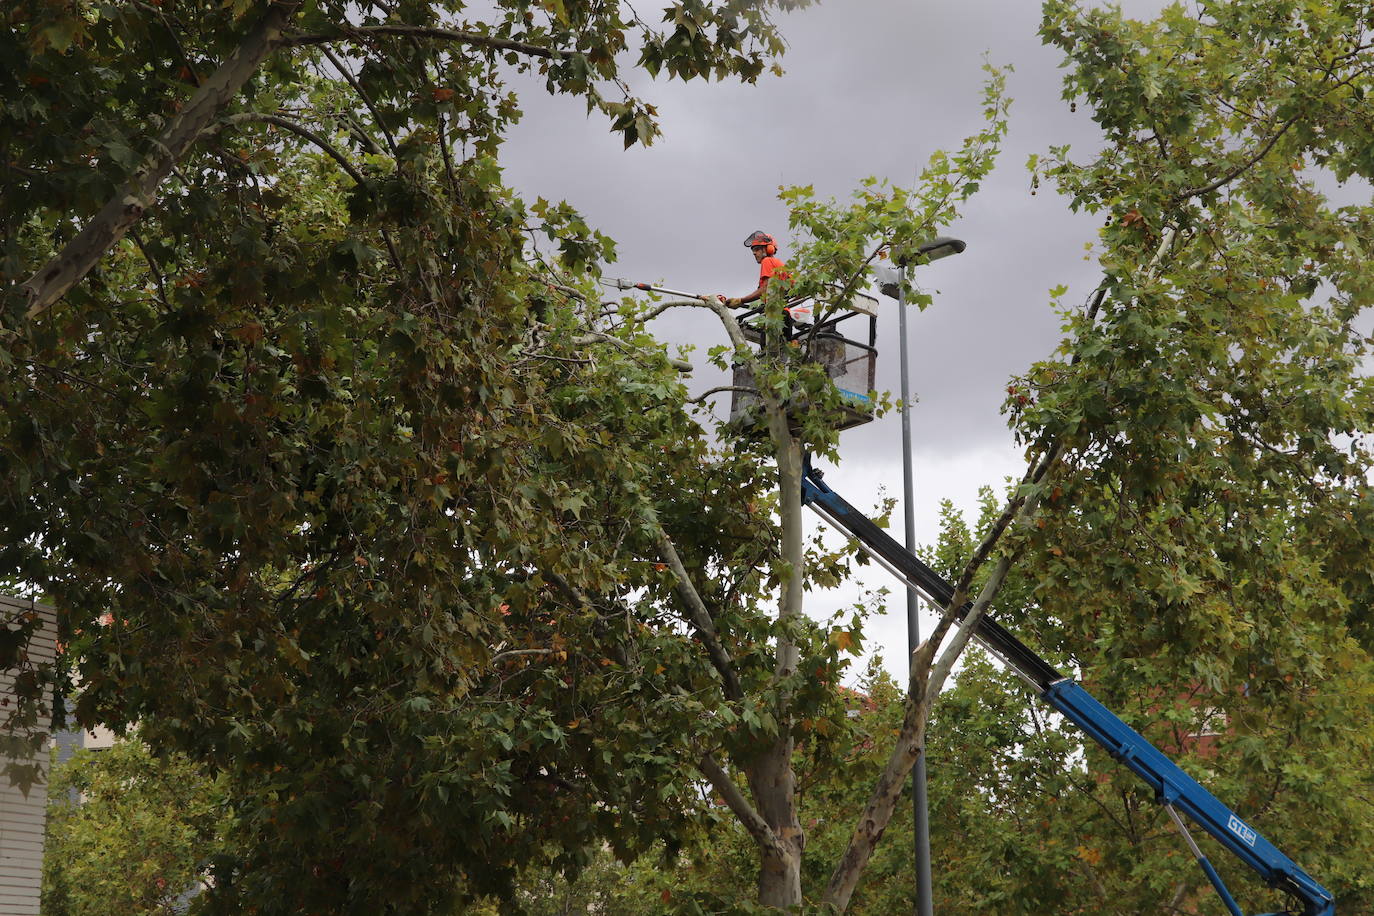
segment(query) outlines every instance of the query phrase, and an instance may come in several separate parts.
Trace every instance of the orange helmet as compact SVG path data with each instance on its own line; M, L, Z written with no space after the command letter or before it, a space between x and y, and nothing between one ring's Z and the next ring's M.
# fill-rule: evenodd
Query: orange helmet
M777 251L777 246L773 237L762 231L755 231L745 240L744 245L751 248L761 246L765 246L766 254L770 256L775 255Z

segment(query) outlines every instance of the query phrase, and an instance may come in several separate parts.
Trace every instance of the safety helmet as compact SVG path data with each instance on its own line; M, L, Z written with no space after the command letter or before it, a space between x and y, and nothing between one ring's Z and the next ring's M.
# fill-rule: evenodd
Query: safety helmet
M770 256L775 255L777 251L777 246L773 237L766 233L761 231L755 231L745 240L744 245L751 248L759 246L766 246L766 254Z

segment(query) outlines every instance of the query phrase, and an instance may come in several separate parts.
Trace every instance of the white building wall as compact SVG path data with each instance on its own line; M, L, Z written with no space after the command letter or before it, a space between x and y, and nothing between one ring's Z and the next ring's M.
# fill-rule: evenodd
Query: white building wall
M0 777L0 913L4 916L38 916L45 818L46 786L41 783L32 786L26 795L7 778ZM36 663L53 661L56 649L56 630L54 609L46 605L0 596L0 625L8 625L23 614L38 613L43 623L29 644L29 661ZM14 681L13 672L0 670L0 698L10 698ZM47 772L46 742L41 762Z

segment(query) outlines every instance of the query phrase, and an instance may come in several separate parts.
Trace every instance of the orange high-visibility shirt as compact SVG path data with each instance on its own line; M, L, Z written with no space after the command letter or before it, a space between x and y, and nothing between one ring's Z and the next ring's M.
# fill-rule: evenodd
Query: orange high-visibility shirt
M765 287L770 277L776 275L783 280L789 279L790 275L786 269L785 263L775 256L767 256L760 263L759 288Z

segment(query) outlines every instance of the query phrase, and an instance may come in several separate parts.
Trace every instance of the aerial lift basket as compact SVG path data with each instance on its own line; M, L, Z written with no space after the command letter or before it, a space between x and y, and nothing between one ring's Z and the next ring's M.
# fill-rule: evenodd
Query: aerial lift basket
M844 406L827 421L841 431L873 420L875 404L872 395L876 381L876 298L854 293L842 306L824 306L809 299L790 302L783 335L788 345L800 348L808 361L821 365L839 392ZM753 373L747 365L734 364L730 425L746 428L762 423L762 406L758 395L746 390L755 387ZM762 308L756 308L739 317L746 338L762 348L767 345L768 334L759 324ZM795 429L804 413L814 408L799 397L788 402L788 412Z

